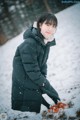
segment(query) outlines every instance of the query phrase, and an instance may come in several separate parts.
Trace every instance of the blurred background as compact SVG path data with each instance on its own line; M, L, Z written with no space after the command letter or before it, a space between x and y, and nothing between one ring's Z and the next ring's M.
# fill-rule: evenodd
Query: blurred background
M53 12L55 14L59 12L72 5L77 4L75 3L79 1L69 0L0 0L0 45L3 45L5 43L9 40L21 33L25 28L26 30L26 27L30 26L33 22L34 21L44 12Z

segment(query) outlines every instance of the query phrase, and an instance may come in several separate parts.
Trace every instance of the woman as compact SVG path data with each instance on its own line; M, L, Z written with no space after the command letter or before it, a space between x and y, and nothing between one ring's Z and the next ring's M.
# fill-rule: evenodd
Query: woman
M12 84L12 109L22 111L27 111L39 113L40 111L41 104L44 104L49 110L49 105L42 96L43 93L47 94L57 105L58 100L60 100L59 96L56 90L51 86L49 82L46 78L47 72L47 64L46 64L48 57L50 47L55 45L56 43L54 38L53 37L56 31L57 25L57 19L53 14L49 13L43 15L38 19L37 24L37 28L36 28L33 26L29 28L29 29L25 31L23 36L24 38L24 42L20 45L17 48L13 61L13 65Z

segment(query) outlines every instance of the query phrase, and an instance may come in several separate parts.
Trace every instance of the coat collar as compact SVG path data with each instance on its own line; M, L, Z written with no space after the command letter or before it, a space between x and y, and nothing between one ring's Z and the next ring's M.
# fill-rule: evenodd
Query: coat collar
M52 41L48 42L46 43L48 44L45 44L44 39L46 40L42 34L41 34L37 28L33 28L33 34L35 34L35 36L36 40L37 40L44 46L52 46L56 45L55 37Z

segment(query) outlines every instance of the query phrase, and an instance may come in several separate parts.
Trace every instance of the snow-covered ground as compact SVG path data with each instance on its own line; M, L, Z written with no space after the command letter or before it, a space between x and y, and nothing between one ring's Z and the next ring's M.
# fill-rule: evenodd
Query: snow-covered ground
M56 35L55 36L57 45L53 47L51 47L51 49L48 61L48 79L53 86L58 92L62 101L65 101L66 103L71 102L72 106L70 109L66 109L65 112L67 116L72 116L73 118L76 116L76 112L79 111L80 111L80 3L77 4L62 11L57 14L56 15L58 19L59 23ZM21 34L11 40L10 40L4 45L0 47L0 117L2 113L6 113L8 117L8 120L41 120L41 116L40 114L36 115L34 113L26 112L13 111L11 108L11 86L12 78L11 80L12 68L12 62L15 51L17 47L23 40L23 33L21 33ZM53 104L53 101L46 95L44 95L47 101ZM41 108L41 111L46 109L43 105ZM28 118L26 117L27 115L28 117ZM79 118L75 119L78 120L78 119Z

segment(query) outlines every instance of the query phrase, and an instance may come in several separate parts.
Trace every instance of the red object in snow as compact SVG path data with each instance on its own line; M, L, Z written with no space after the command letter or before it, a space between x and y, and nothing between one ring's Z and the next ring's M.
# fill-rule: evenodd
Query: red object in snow
M63 102L59 102L55 105L51 106L49 110L47 111L50 112L58 113L61 108L63 109L68 108L68 104L62 103Z
M63 109L68 108L68 104L62 103L63 102L58 102L57 104L58 108L62 108Z

